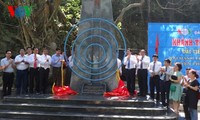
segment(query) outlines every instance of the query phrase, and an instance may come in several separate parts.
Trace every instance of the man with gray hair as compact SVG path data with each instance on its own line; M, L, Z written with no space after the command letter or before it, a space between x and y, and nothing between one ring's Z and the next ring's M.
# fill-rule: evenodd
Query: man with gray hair
M143 48L140 52L140 54L141 55L137 56L137 66L138 70L137 73L139 88L140 93L137 95L142 96L146 96L146 95L148 92L148 87L147 83L148 75L148 69L150 62L150 57L146 55L146 52Z

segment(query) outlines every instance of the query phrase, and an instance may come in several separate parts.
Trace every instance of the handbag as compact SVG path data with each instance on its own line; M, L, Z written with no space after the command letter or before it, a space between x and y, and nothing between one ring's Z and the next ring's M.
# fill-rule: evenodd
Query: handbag
M174 75L171 75L171 79L176 80L178 80L178 77Z
M170 88L171 93L172 92L176 91L176 86L175 85L171 85Z

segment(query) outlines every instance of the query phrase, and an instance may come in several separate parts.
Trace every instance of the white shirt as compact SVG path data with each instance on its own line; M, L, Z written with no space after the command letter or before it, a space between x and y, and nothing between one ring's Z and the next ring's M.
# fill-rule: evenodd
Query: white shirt
M138 64L138 69L143 69L148 69L150 62L150 57L145 55L142 60L142 56L140 56L142 55L138 56L139 61ZM141 64L142 64L142 68L141 68Z
M162 66L162 63L160 61L156 61L155 64L155 68L153 72L154 62L151 62L149 66L149 70L150 74L155 73L155 75L158 75Z
M11 73L14 72L14 68L11 66L14 65L14 61L13 64L11 64L6 68L2 71L5 72ZM3 58L1 61L1 66L5 66L9 64L9 62L13 60L13 59L10 58L9 61L7 58Z
M130 68L128 68L128 64L129 62L127 58L129 57L127 55L124 59L124 64L126 69L131 69L136 68L137 60L135 55L131 55L130 58Z
M28 58L29 67L35 68L34 67L34 60L35 54L31 54ZM36 54L36 57L37 61L36 59L37 67L40 67L40 65L39 61L40 55L38 54Z
M73 67L73 60L71 55L68 59L69 63L69 67Z
M40 56L39 59L40 67L44 68L45 70L49 68L50 68L51 62L51 56L47 55L44 55L44 54Z
M17 70L24 70L28 68L28 64L24 63L26 62L20 62L22 61L23 60L27 62L27 58L28 58L26 55L22 56L21 55L17 55L15 58L15 63L18 62L19 62L21 63L17 64L16 65Z
M26 54L27 58L27 62L28 62L28 58L32 55L30 54ZM30 67L30 65L28 63L28 67Z
M169 79L173 73L173 67L169 66L167 67L167 71L163 73L160 74L160 79L163 80L164 80L164 79L166 75L166 81L169 81ZM166 70L166 66L163 66L162 69Z
M117 65L121 75L122 73L122 69L121 65L122 63L120 59L118 57L117 59Z

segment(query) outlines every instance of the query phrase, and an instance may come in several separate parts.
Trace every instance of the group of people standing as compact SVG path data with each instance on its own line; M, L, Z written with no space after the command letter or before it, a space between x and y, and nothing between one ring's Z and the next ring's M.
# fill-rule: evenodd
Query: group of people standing
M182 68L182 63L176 63L172 68L170 59L164 59L164 67L158 59L158 55L154 54L152 57L152 62L150 62L150 57L146 55L146 52L143 48L138 55L133 55L130 49L127 50L127 55L124 59L123 63L125 66L125 74L127 83L127 87L130 95L135 96L137 92L135 92L135 81L136 77L138 78L139 90L138 96L142 96L145 97L148 93L148 73L150 74L150 78L149 82L150 88L150 98L158 102L162 102L162 106L171 107L178 115L181 97L184 97L184 102L183 102L185 114L187 120L197 120L197 107L199 91L199 84L197 80L199 77L197 73L194 69L187 68L187 73L185 77L181 72ZM11 58L12 54L11 50L7 50L5 56L1 61L0 70L3 70L3 96L11 95L11 90L15 76L14 74L16 69L16 83L15 81L17 95L30 93L31 94L35 93L38 94L45 94L49 82L48 82L50 67L52 67L52 71L53 81L57 86L61 86L61 66L66 65L66 61L67 61L72 68L73 64L71 56L66 60L65 59L60 49L58 47L55 53L51 57L48 53L48 49L44 48L40 56L38 48L32 48L28 47L26 53L25 49L20 49L19 54L13 59ZM156 90L156 96L155 93L155 88ZM120 73L122 72L120 69Z
M148 91L148 72L150 76L149 82L150 90L150 99L155 100L157 103L162 102L162 105L167 107L171 107L174 111L174 112L178 114L179 110L180 103L183 96L182 93L184 87L184 108L187 120L197 120L197 108L199 89L199 84L197 80L199 76L198 76L197 72L193 69L191 69L187 70L187 74L185 77L181 72L182 68L182 64L177 62L172 68L171 63L172 62L168 59L163 60L164 64L162 67L162 61L161 63L158 59L158 55L154 54L152 57L152 62L150 62L150 57L146 55L146 51L145 50L141 50L139 54L140 55L132 55L131 51L129 48L127 51L127 55L124 59L125 70L125 74L127 83L127 87L129 91L130 95L134 96L136 95L135 88L135 81L136 77L138 78L139 90L138 96L142 96L144 97L147 95ZM155 93L155 89L156 91L156 96Z
M16 79L15 83L16 89L16 93L17 95L26 94L45 94L47 91L47 87L49 83L49 76L51 65L52 67L52 72L53 80L54 84L59 86L61 83L61 70L62 64L66 64L64 57L61 51L61 49L57 48L55 54L51 56L48 54L48 50L45 48L43 49L42 54L39 54L39 49L35 47L33 49L29 47L26 52L24 48L20 49L19 54L13 59L11 58L12 54L11 50L7 50L5 54L5 58L1 59L0 69L3 70L3 78L2 76L3 82L3 96L10 95L11 95L11 91L16 73Z

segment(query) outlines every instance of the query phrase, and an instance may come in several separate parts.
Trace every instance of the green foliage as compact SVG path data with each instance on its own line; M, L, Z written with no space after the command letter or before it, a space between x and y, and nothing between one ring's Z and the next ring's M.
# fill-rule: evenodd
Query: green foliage
M122 23L120 21L117 25L118 28L121 29L122 29Z
M81 3L80 0L65 0L66 2L66 4L62 6L61 4L61 9L64 13L67 19L67 20L66 22L70 24L76 24L77 22L78 20L79 22L80 16L80 7Z
M63 0L62 3L62 5L60 7L65 16L67 20L66 23L68 27L68 28L67 32L68 31L80 20L81 3L81 0ZM76 28L70 36L68 41L68 45L71 46L73 42L73 41L76 37L78 31ZM66 36L68 32L65 34ZM64 41L63 42L64 44Z

